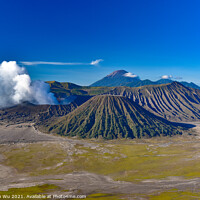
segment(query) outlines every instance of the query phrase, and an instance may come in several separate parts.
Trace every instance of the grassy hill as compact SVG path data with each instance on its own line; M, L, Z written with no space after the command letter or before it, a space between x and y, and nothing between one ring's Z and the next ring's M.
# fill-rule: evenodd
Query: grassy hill
M53 92L58 99L63 98L64 98L71 95L82 96L86 96L91 95L89 96L98 95L109 91L113 88L107 87L98 87L80 86L72 83L66 82L48 81L47 82L50 86L51 92Z
M166 120L162 119L147 111L137 104L127 98L119 96L100 95L92 98L67 115L67 116L62 117L53 124L54 125L50 124L49 129L50 133L56 133L60 135L69 136L78 136L82 138L102 138L106 139L123 138L132 138L151 137L163 135L163 136L170 135L181 134L181 131L171 123Z

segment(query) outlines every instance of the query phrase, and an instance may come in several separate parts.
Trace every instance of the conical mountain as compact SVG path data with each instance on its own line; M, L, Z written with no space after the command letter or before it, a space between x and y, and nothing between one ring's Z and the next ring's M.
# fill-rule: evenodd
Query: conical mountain
M101 137L106 139L123 138L133 138L150 137L164 135L170 135L181 134L180 130L171 123L166 120L162 119L147 111L137 104L127 98L119 96L101 95L92 98L83 104L75 110L66 116L62 117L52 125L50 126L49 131L55 133L62 135L69 136L78 136L84 138L97 138Z
M140 80L138 76L135 75L124 70L118 70L116 71L115 71L98 81L94 83L91 85L89 85L93 87L98 86L106 86L110 87L115 86L122 86L127 85L127 83L137 84Z
M123 70L117 70L113 72L106 76L106 77L113 78L117 78L123 76L128 73L127 71Z
M117 87L112 89L108 94L115 95L121 95L129 98L143 107L147 110L155 114L168 120L180 122L183 121L196 121L200 120L200 90L187 87L178 82L172 82L174 83L152 86L146 86L134 88L126 87Z

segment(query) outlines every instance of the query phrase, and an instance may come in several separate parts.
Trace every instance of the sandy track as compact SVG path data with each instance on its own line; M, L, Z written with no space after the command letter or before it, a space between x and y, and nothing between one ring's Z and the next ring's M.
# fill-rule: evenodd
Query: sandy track
M0 127L0 144L6 144L25 143L45 142L54 141L62 142L64 141L68 142L72 144L80 144L86 147L96 147L96 144L91 143L83 139L82 140L78 139L73 139L65 137L51 135L49 134L42 133L33 126L35 125L28 123L24 123L22 124L11 125L1 124Z
M19 177L19 176L8 177L1 178L0 185L0 191L5 191L12 187L17 188L28 187L41 184L54 184L66 189L66 188L71 192L75 193L81 190L84 194L99 193L114 193L131 194L135 193L148 194L154 192L173 189L175 188L179 190L186 190L190 189L194 191L200 189L200 178L190 179L185 179L178 177L172 177L168 179L158 180L154 179L146 180L142 182L138 183L133 183L121 181L113 181L110 177L86 172L77 172L68 174L60 175L53 175L34 177L28 177L24 175Z
M50 141L55 140L55 139L56 138L46 134L43 134L34 129L35 128L31 125L33 124L23 123L25 124L7 125L4 124L0 126L0 144L13 143L20 143L18 142L26 143L46 141Z

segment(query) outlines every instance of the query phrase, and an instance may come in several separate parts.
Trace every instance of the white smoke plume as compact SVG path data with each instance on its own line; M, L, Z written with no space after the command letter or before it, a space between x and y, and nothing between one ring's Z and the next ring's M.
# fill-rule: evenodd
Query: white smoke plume
M26 71L26 69L17 65L18 64L14 61L10 61L8 62L4 61L0 66L0 108L8 107L16 105L21 103L27 101L34 104L58 104L57 100L52 92L51 94L50 92L50 88L48 84L42 81L34 81L32 82L30 77Z

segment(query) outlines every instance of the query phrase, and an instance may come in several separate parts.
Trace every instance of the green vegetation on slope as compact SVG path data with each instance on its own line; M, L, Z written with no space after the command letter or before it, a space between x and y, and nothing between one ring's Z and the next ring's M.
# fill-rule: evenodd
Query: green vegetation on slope
M54 82L59 86L54 86L54 83L50 84L52 92L59 98L68 96L72 95L76 95L81 97L83 96L104 94L121 95L129 98L143 107L149 111L155 114L168 120L175 121L196 121L200 119L200 90L186 87L180 83L176 82L169 83L167 84L151 85L139 87L124 87L126 86L118 87L85 87L79 86L79 88L74 87L64 87L68 83L64 83ZM84 103L84 101L81 102Z
M53 92L57 98L63 98L72 95L78 95L82 96L87 95L92 95L90 96L102 94L111 90L111 88L109 87L98 87L80 86L72 83L66 82L60 82L52 81L48 81L46 82L50 85L51 91L52 92Z
M78 136L82 138L97 138L101 137L105 139L124 138L134 138L151 137L163 135L163 136L170 135L181 134L181 131L171 123L152 114L144 109L140 106L125 97L105 95L100 95L92 98L72 112L65 117L59 118L55 124L50 124L49 131L60 135L69 136Z

